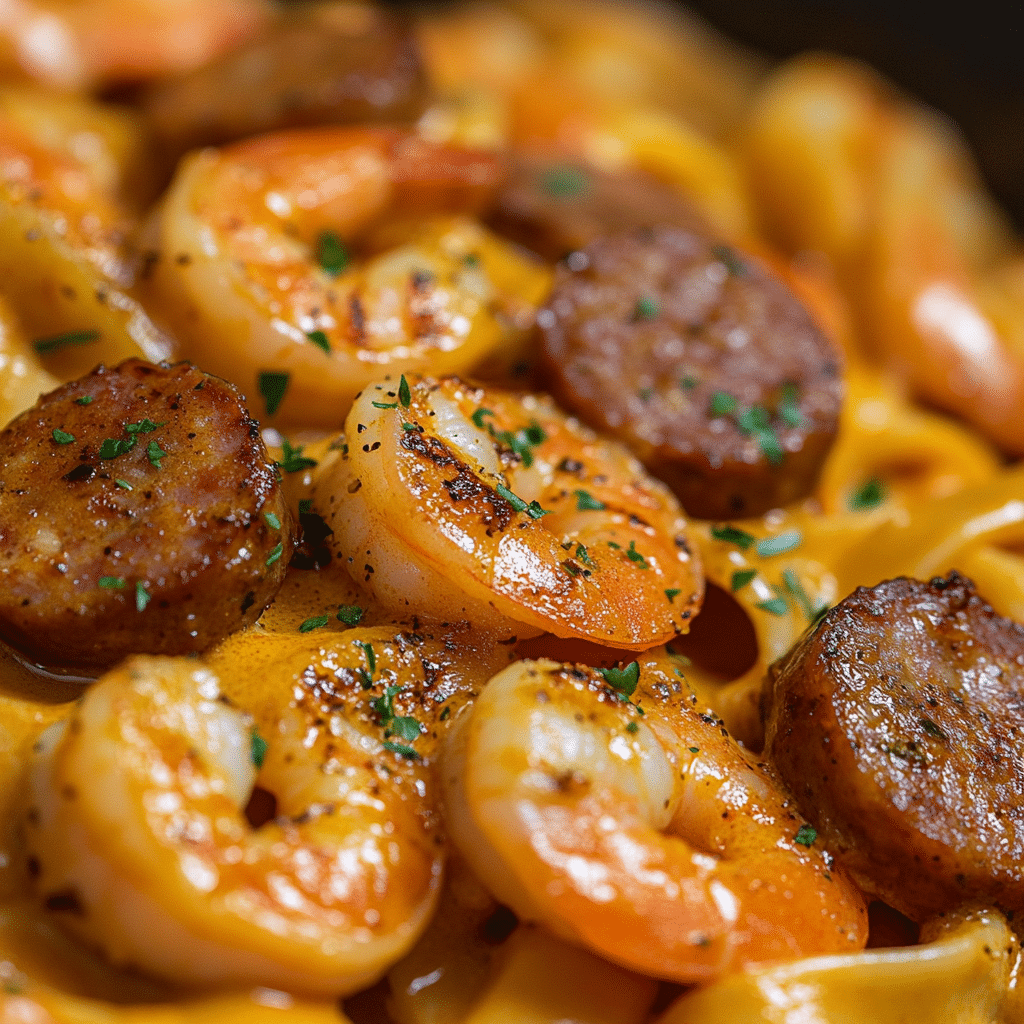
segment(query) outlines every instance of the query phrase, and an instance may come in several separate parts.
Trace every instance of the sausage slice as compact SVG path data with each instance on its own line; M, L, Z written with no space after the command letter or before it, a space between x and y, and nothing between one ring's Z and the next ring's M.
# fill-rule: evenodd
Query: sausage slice
M991 901L1008 911L1024 910L1024 626L1001 617L975 592L972 582L955 572L927 583L903 577L858 590L835 607L771 670L766 689L766 754L789 785L802 811L862 886L918 922L972 900Z
M586 246L602 235L660 224L671 224L699 230L704 222L696 207L685 200L678 190L639 170L607 172L582 162L550 156L518 153L510 162L507 176L487 220L495 230L552 262Z
M280 586L292 548L290 515L255 421L250 417L236 388L185 363L159 367L134 358L110 369L103 367L44 396L0 433L0 636L37 663L94 670L114 664L129 653L180 654L198 651L255 620Z
M559 267L550 303L540 313L542 378L562 403L595 428L615 434L633 448L649 469L671 486L690 515L705 518L752 516L802 497L810 490L836 433L842 397L841 358L794 295L757 260L702 234L669 225L603 237Z

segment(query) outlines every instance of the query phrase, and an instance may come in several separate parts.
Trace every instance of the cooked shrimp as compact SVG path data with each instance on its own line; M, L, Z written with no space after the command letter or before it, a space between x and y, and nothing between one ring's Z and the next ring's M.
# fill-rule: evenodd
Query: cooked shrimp
M187 354L204 367L267 399L267 413L293 422L338 427L356 392L388 370L458 372L477 362L511 333L501 314L501 291L535 293L534 303L540 302L549 276L485 231L442 226L427 238L399 245L359 266L350 262L347 246L388 214L416 215L473 212L487 201L500 173L497 159L482 152L430 144L414 135L386 129L323 128L282 132L195 154L184 162L166 200L159 230L162 256L153 278L156 298L181 337ZM278 381L274 398L267 396L268 378Z
M704 982L747 965L863 948L868 930L864 901L763 767L749 760L712 715L700 714L695 699L662 654L651 654L623 670L598 670L543 661L516 663L492 679L470 712L460 715L446 745L443 772L450 836L487 886L522 918L540 921L561 936L583 944L611 960L650 975L684 983Z
M470 622L479 629L530 636L543 632L592 640L617 648L646 649L685 631L702 598L703 580L678 503L665 486L649 477L623 446L602 439L560 411L550 399L468 385L455 378L409 382L405 378L365 389L346 420L347 452L333 451L316 484L313 502L334 532L331 543L353 572L393 614Z
M63 723L44 734L32 770L27 835L31 869L46 906L74 933L100 948L111 960L189 987L219 989L261 984L308 996L346 994L370 984L410 947L427 923L439 893L443 848L432 803L432 780L419 748L429 751L432 698L425 693L424 665L413 642L403 642L390 631L355 630L322 644L300 634L272 639L261 662L266 707L254 707L262 733L252 731L252 719L220 696L217 678L194 660L136 657L102 678ZM255 784L269 819L255 828L245 814Z
M6 0L0 6L0 70L15 70L49 88L79 92L110 82L146 80L195 68L254 34L269 19L270 5L265 0L58 0Z
M0 91L0 286L36 349L59 377L75 377L103 361L114 363L135 355L159 362L171 353L170 340L155 326L132 293L136 272L125 245L136 225L135 211L127 195L144 190L146 143L138 117L124 111L80 98L51 96L31 89L4 89Z

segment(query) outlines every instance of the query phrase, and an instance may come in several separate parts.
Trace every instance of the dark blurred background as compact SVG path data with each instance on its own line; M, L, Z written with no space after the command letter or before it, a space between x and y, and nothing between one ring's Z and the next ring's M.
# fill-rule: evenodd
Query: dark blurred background
M753 0L690 0L684 5L697 12L730 37L780 59L808 49L825 49L866 60L908 91L950 115L961 127L979 161L989 187L1014 219L1019 230L1024 231L1024 5L1012 2L998 5L989 0L945 6L916 0L845 0Z

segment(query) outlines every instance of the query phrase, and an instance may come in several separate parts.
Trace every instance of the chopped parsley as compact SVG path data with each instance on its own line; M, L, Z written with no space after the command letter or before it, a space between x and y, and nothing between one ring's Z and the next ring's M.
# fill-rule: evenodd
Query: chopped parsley
M799 386L792 382L786 382L781 389L781 396L777 408L778 414L785 424L790 427L801 427L804 423L804 418L799 408Z
M827 603L823 603L817 606L813 605L794 570L788 567L782 575L784 585L786 590L796 601L801 608L810 623L816 622L828 609Z
M472 415L471 418L475 426L482 429L485 425L484 421L485 417L493 417L495 413L490 409L481 407L475 410Z
M406 745L395 743L391 741L385 741L382 745L384 749L397 754L409 760L415 760L419 758L418 752Z
M802 543L802 535L799 530L790 530L781 533L763 538L757 541L756 549L759 556L766 558L774 556L794 550Z
M136 441L135 435L131 435L129 438L117 439L107 438L101 444L99 452L100 458L105 460L109 460L131 451L135 447Z
M606 682L614 689L627 697L632 696L636 689L638 684L640 667L638 661L635 660L622 669L613 667L599 670Z
M409 408L411 401L411 390L404 373L400 378L398 393L398 398L400 403L403 408Z
M753 580L757 576L757 571L753 569L737 570L732 575L730 583L730 588L733 593L737 592Z
M326 626L329 620L329 615L324 614L308 618L299 625L299 633L307 633Z
M753 545L756 539L752 534L731 525L725 524L711 527L711 536L717 540L734 544L744 551Z
M97 330L83 330L75 332L71 332L39 339L35 339L32 343L35 352L40 355L45 355L66 348L88 344L99 340L102 334Z
M630 721L626 726L626 731L630 733L636 733L639 729L639 724L635 721Z
M728 415L734 412L738 406L738 402L735 396L727 392L718 391L712 394L710 401L709 407L711 415L716 417Z
M594 564L590 558L587 548L581 543L577 543L574 555L580 562L589 567L593 567Z
M875 476L868 480L850 497L849 504L850 509L854 511L867 511L878 507L885 499L885 489L881 480Z
M94 401L94 397L90 395L83 395L76 399L74 403L82 406L86 406L90 404Z
M771 419L768 411L764 406L754 405L740 412L735 418L738 427L745 435L755 437L764 455L771 464L776 465L782 462L784 457L784 451L776 433L771 426Z
M548 514L552 514L551 510L546 510L541 507L538 501L534 500L528 503L516 495L510 490L499 483L495 488L498 494L510 504L515 511L527 513L532 519L538 519Z
M284 472L293 473L317 466L317 460L302 455L303 446L292 446L286 438L282 438L282 458L276 463Z
M332 350L328 336L324 331L319 329L307 333L306 336L309 341L317 347L321 349L325 354L330 354Z
M381 402L374 400L371 403L373 407L380 409L395 409L399 406L397 402Z
M644 556L635 549L635 540L631 540L626 554L629 560L639 565L640 569L648 569L649 565Z
M286 394L290 379L290 374L286 371L260 371L257 375L257 384L259 393L264 400L267 414L272 416L277 412Z
M374 650L372 644L365 642L359 642L359 645L362 649L366 658L370 676L376 673L376 659Z
M775 616L781 616L786 614L788 610L788 606L785 600L781 596L755 603L755 607Z
M338 620L349 626L356 626L361 620L364 614L364 610L358 606L354 605L340 605L336 617Z
M577 510L581 511L590 510L604 510L606 505L586 491L578 489L573 492L577 502Z
M73 435L57 428L53 428L52 435L54 441L61 445L64 445L72 443L77 439Z
M161 460L167 456L167 452L161 449L156 440L151 440L147 447L147 455L151 464L157 468L162 468Z
M252 763L257 770L261 769L264 763L268 745L267 741L262 737L254 726L250 731L250 755Z
M145 433L150 433L166 425L166 422L162 423L157 423L145 417L144 419L136 423L124 424L124 430L131 435L135 435Z
M140 612L144 611L151 599L151 595L146 589L142 581L137 581L135 588L135 596L136 610Z
M120 488L128 491L132 491L134 489L132 485L128 482L122 479L115 478L115 484Z
M815 841L818 834L816 829L808 824L804 824L800 828L794 838L794 842L809 848Z
M679 595L682 591L678 588L669 588L664 591L669 603L674 603L675 597Z
M688 375L680 379L680 386L685 390L692 390L698 385L698 381L695 377Z
M283 542L280 542L271 550L264 564L268 567L277 562L282 557L283 551Z
M660 306L656 299L647 295L641 295L636 302L632 314L632 320L636 322L652 320L658 316L660 312Z
M318 235L316 247L316 259L322 269L331 276L337 276L347 268L349 261L349 254L346 247L338 235L330 231L323 231Z
M265 512L263 517L267 525L273 529L281 529L281 523L279 518L275 513L269 512Z
M103 576L98 579L98 586L105 589L111 589L120 590L125 588L126 583L123 578L111 576Z
M567 166L549 168L543 175L541 181L542 187L547 194L554 198L570 198L580 196L589 189L589 179L585 172L575 167Z

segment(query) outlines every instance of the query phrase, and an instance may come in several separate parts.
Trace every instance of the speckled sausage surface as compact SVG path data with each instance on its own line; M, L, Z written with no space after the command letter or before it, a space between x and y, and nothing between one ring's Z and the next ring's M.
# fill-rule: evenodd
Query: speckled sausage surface
M0 433L0 636L30 659L48 665L95 670L115 663L128 653L181 654L198 651L255 620L280 585L292 548L291 521L273 465L237 388L186 363L159 367L133 358L112 369L103 367L44 396Z
M537 317L542 330L541 378L565 406L597 429L610 432L631 446L653 473L668 482L691 515L704 518L751 516L796 500L809 492L834 438L842 400L841 357L788 288L757 260L701 234L668 225L602 237L559 268L549 304Z
M547 259L557 260L589 244L601 235L660 224L669 224L699 230L704 222L696 207L685 200L680 191L639 170L608 172L579 162L550 156L519 154L510 162L507 178L498 193L488 221L500 233Z
M1006 910L1024 910L1024 759L1021 755L1021 722L1024 715L1024 626L1001 617L976 593L972 583L955 572L928 583L902 578L859 589L831 610L771 671L765 692L766 754L791 788L800 808L863 887L918 921L971 901L993 902Z

